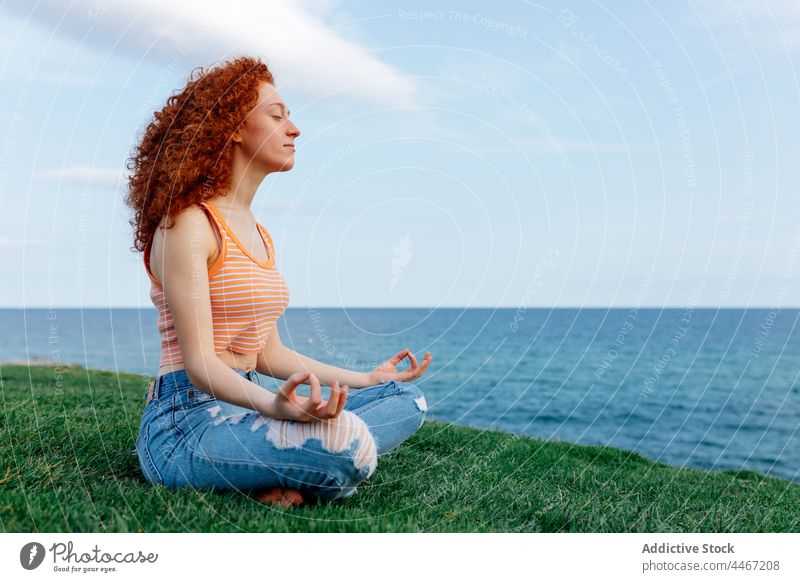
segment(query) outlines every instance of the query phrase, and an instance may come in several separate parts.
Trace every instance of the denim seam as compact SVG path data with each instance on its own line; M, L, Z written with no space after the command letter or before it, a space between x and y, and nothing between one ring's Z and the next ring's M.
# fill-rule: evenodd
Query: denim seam
M323 476L327 480L334 483L332 489L340 489L352 486L347 480L343 480L337 475L332 473L324 467L286 462L266 463L259 463L244 461L236 461L225 459L212 459L198 451L190 445L190 441L184 437L183 433L178 430L178 434L184 439L183 443L188 453L195 461L199 461L213 467L244 467L250 469L268 469L280 474L295 470L311 473L318 476ZM340 452L351 458L359 446L360 440L356 438L349 448ZM357 470L361 476L361 481L366 480L367 476L368 465ZM168 454L164 459L166 464L175 463L175 459ZM177 470L183 474L183 469L178 465ZM158 483L164 485L163 478ZM309 485L313 489L317 489L317 486ZM209 429L208 424L203 429ZM312 439L318 441L320 439Z
M176 427L177 432L184 438L184 445L189 454L193 455L202 460L213 464L217 461L211 459L196 449L182 431ZM262 467L257 463L252 463L248 461L231 461L227 459L219 459L219 463L228 463L236 465L251 465L255 467ZM207 431L212 428L210 423L204 423L201 431L196 440L199 441ZM326 450L321 440L317 438L312 438L308 440L318 441L321 449ZM305 465L296 465L289 463L286 467L305 468ZM353 448L353 454L357 450L351 446L347 451Z
M198 388L189 381L173 385L173 389L167 394L172 414L173 426L177 426L174 420L174 413L177 408L192 408L197 405L206 404L219 401L219 399L210 395L210 399L201 401L191 397L187 397L185 402L179 402L179 394L184 394L191 389L201 395L206 393ZM159 400L161 400L163 395L159 394Z
M282 462L276 463L262 464L240 461L233 461L221 459L211 459L206 456L191 450L191 453L196 459L213 466L225 465L231 467L244 467L252 469L268 469L280 473L287 469L296 469L302 471L312 472L318 475L323 475L329 479L339 483L339 479L324 468Z
M195 406L175 405L174 404L170 412L171 429L175 431L184 442L191 453L195 452L189 444L188 435L177 425L179 424L176 418L177 413L197 410L200 406L206 406L219 405L217 399L204 402L198 402ZM203 422L202 425L201 436L208 428L211 422Z
M266 465L262 464L245 461L236 461L225 459L212 459L198 451L185 436L176 426L177 431L184 439L184 445L189 453L191 455L202 461L206 462L212 465L219 463L235 466L244 466L254 468L260 468ZM330 479L339 479L324 469L290 463L281 462L276 465L283 467L314 471L318 473L323 473ZM355 438L349 447L339 452L338 454L347 454L351 459L360 444L360 438ZM206 423L197 438L198 442L211 426ZM319 442L321 448L325 450L324 446L321 440L317 438L312 438L308 440ZM272 468L274 464L268 464L267 467Z
M401 388L399 391L376 399L362 406L355 409L351 409L351 411L360 415L361 414L372 409L390 399L391 398L399 396L405 393Z
M212 404L218 404L221 402L214 398L211 398L206 400L201 400L193 399L185 401L177 401L174 403L173 412L176 412L182 410L192 410L200 406Z
M143 454L148 468L152 473L155 479L158 484L163 484L163 478L157 468L150 453L149 444L149 424L145 424L143 428L142 443Z
M187 438L184 443L190 454L203 461L213 464L218 463L222 463L234 465L258 467L262 467L265 465L246 461L237 461L225 459L212 459L203 454L192 446ZM359 441L356 437L350 447L339 452L338 454L348 453L351 457L357 449ZM307 469L308 465L299 465L291 463L282 463L283 466L301 469ZM322 441L317 438L312 438L308 441L315 441L320 443L320 447L325 451ZM330 454L337 454L327 451L326 458ZM321 471L319 469L312 469L311 470ZM272 464L266 466L272 467Z
M367 411L371 410L382 403L386 400L395 395L391 395L369 402L358 408L354 409L349 409L355 414L360 415Z

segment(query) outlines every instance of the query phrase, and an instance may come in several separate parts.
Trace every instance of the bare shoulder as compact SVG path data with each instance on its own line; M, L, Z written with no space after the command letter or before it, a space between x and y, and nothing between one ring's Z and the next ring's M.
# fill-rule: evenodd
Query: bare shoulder
M154 235L150 260L151 269L159 281L163 281L162 271L164 263L175 263L194 260L203 256L208 264L217 256L217 242L212 228L204 211L200 206L195 204L183 209L173 218L171 227L167 228L169 221L166 216L162 217Z

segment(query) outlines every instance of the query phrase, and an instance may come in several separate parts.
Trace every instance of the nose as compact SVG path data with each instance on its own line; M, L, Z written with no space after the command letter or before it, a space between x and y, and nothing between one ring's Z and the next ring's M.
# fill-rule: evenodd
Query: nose
M287 135L292 136L296 139L301 133L300 131L294 123L290 121L288 125L287 131Z

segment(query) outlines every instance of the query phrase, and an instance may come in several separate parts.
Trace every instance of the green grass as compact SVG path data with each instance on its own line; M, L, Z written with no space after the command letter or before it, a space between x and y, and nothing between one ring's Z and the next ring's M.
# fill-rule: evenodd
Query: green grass
M376 473L350 498L332 503L284 510L258 504L244 494L189 490L172 491L149 484L141 474L134 446L148 381L144 376L73 368L6 366L0 368L3 444L0 448L0 525L3 532L272 532L301 531L326 532L445 531L564 532L800 532L800 485L749 471L715 472L678 468L651 461L638 454L609 447L581 446L559 441L549 441L428 421L414 436L380 460Z

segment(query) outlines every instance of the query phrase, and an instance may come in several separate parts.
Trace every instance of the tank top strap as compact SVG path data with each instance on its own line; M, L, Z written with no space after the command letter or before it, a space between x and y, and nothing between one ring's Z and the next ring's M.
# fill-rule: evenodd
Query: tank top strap
M269 246L269 258L274 258L275 256L274 244L271 236L266 228L261 224L257 222L257 226L264 236Z
M212 204L208 201L199 202L200 207L204 209L210 218L219 247L219 254L216 260L209 269L209 277L214 276L220 269L224 260L228 254L228 236L227 226L215 210Z
M228 232L228 226L219 214L217 210L214 206L210 201L204 201L199 203L207 212L212 219L220 234Z

